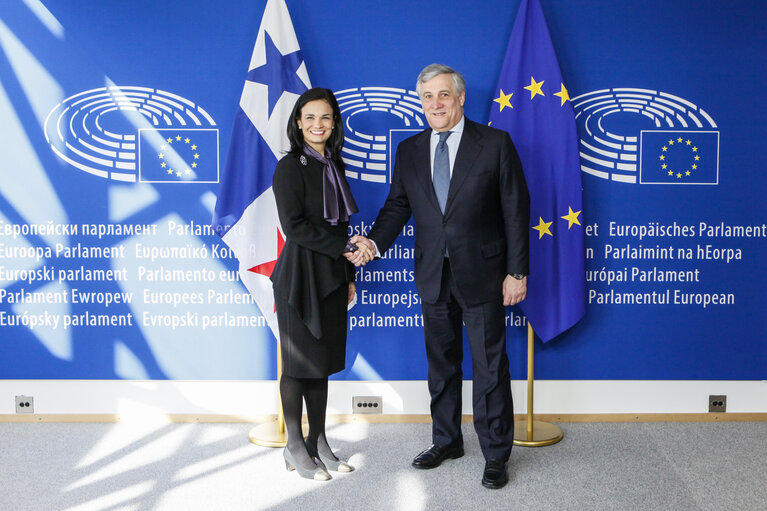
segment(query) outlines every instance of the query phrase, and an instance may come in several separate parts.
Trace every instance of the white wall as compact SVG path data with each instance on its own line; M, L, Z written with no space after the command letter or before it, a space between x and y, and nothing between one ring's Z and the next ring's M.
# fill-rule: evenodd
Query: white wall
M119 414L124 417L146 414L185 414L228 415L248 417L277 413L277 394L275 381L147 381L103 380L0 380L0 414L15 414L15 395L34 396L34 412L38 414ZM767 413L767 381L583 381L543 380L535 382L535 412L545 414L586 414L657 413L668 414L708 412L708 395L727 394L727 413ZM351 414L351 396L382 396L384 414L429 414L426 381L350 382L346 381L330 382L328 414ZM525 413L527 404L527 385L525 381L513 381L512 386L516 413ZM464 383L464 413L471 414L471 381Z

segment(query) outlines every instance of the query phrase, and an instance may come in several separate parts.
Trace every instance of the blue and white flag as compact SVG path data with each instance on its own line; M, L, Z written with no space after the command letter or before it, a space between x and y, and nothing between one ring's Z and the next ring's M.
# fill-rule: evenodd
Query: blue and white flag
M510 134L521 159L531 198L530 274L526 299L519 305L540 338L546 342L575 324L586 312L585 254L580 163L575 117L568 92L563 83L560 69L539 0L522 0L507 48L490 117L491 125Z
M289 148L286 130L288 119L299 95L311 86L296 35L284 0L268 0L259 30L236 116L213 218L213 227L238 258L240 278L251 293L275 336L279 338L270 276L284 243L271 184L277 162Z

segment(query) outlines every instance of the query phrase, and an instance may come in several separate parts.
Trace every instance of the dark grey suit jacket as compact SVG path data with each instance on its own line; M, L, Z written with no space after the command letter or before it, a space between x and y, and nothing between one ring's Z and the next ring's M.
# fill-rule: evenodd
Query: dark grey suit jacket
M452 173L445 213L441 212L432 183L430 157L431 128L405 140L398 147L389 195L368 237L374 240L382 254L390 247L412 214L415 220L416 234L414 255L416 285L421 298L428 303L434 303L438 298L445 254L444 247L448 248L451 268L461 296L470 304L484 303L502 297L502 282L507 274L529 273L529 196L520 160L509 136L506 132L466 120Z

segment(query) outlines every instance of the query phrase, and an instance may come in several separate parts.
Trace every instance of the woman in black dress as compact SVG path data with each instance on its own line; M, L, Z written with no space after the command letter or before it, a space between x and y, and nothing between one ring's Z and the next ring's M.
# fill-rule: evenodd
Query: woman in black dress
M348 216L359 211L344 176L344 166L340 154L344 138L342 120L337 102L330 89L312 88L299 97L288 122L287 132L291 147L289 153L279 161L273 179L273 188L280 221L287 240L272 275L279 330L283 370L279 386L288 439L284 454L287 469L297 471L302 477L324 480L331 479L326 470L351 471L352 467L335 456L326 439L325 424L329 375L345 369L347 306L355 294L355 270L350 260L370 259L372 255L348 240ZM306 404L309 431L305 442L302 434L301 419L303 400Z

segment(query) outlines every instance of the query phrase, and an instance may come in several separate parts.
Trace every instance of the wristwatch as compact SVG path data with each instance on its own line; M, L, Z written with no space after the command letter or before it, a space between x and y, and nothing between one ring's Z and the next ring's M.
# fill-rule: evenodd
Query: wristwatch
M526 276L525 274L515 273L516 274L512 274L512 277L517 280L522 280Z

